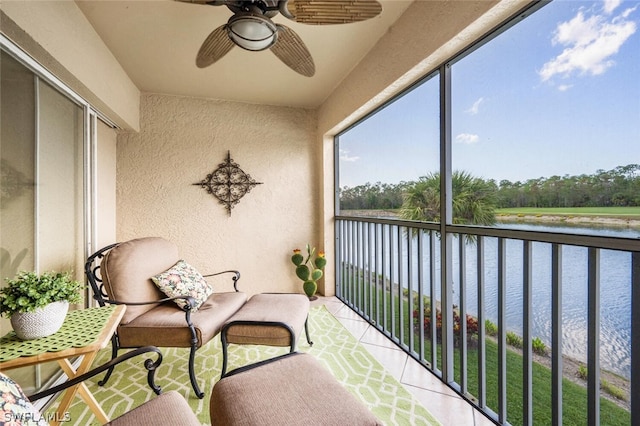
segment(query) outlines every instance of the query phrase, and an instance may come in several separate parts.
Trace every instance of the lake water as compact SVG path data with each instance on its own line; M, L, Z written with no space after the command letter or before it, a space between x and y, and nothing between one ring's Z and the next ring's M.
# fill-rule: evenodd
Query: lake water
M631 333L631 253L608 250L601 250L600 267L600 343L600 359L602 368L626 377L630 377L631 357L630 351ZM571 246L562 246L562 314L563 354L585 362L587 357L587 248ZM534 337L539 337L550 347L551 339L551 243L533 243L532 250L532 309L532 331ZM506 240L507 269L506 274L506 318L508 330L522 335L522 242L518 240ZM488 319L497 324L497 238L485 238L485 313ZM521 223L513 225L500 224L500 228L517 228L544 232L549 231L640 238L640 231L622 228L584 228L540 225L525 225ZM467 313L477 315L477 269L476 242L466 242L466 274L467 282L466 293ZM459 278L454 276L454 303L459 304ZM458 250L454 250L454 271L458 271ZM436 243L436 265L439 265L439 245ZM403 262L407 266L407 250L403 254ZM417 272L414 272L412 282L417 283ZM439 283L435 297L440 300ZM407 282L405 271L403 282ZM436 278L441 273L437 269Z
M600 360L602 368L629 378L631 363L631 253L611 250L600 250ZM587 358L587 311L588 303L587 280L587 264L588 248L563 245L562 256L562 317L563 353L585 362ZM533 243L532 254L532 332L550 346L551 338L551 243ZM522 335L522 245L521 241L507 240L507 289L506 316L508 329ZM487 316L495 322L497 318L497 268L488 265L497 265L497 239L487 239L485 245L486 255L484 268L487 272L485 292L485 307ZM471 305L477 301L477 289L475 277L468 282L467 293L470 313L476 314L478 309L471 309ZM640 236L640 232L622 229L606 229L608 236L632 237ZM467 276L471 276L475 270L475 257L467 256ZM529 229L539 231L553 230L575 232L575 228L568 230L530 225ZM518 229L523 229L523 225L517 224Z

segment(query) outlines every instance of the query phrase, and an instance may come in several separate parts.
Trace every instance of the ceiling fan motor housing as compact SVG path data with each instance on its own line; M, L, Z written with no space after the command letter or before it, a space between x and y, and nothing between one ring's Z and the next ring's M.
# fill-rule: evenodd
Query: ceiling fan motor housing
M251 12L242 12L234 15L230 18L226 26L227 33L229 37L235 44L244 49L252 51L259 51L264 50L272 46L277 40L277 27L269 18L257 13Z
M381 13L383 6L376 0L281 0L176 0L182 2L204 4L215 6L225 5L234 13L227 23L218 27L212 31L202 44L196 57L196 65L200 68L207 67L222 58L236 45L248 51L260 51L268 49L286 65L296 72L306 77L315 75L315 66L311 54L302 40L293 29L281 24L276 24L270 19L278 14L297 23L316 25L343 24L363 21L374 17Z

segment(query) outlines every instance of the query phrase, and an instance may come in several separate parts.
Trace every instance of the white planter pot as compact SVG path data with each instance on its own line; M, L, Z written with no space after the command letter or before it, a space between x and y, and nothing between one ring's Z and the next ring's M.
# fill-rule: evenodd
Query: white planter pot
M20 339L27 340L35 339L48 336L57 332L61 327L65 319L68 309L69 304L65 301L54 302L42 308L38 308L34 312L14 313L10 319L11 324L16 334Z

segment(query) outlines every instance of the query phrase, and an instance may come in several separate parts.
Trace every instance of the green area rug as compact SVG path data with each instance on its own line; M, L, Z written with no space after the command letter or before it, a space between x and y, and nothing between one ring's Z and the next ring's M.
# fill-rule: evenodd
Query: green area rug
M314 345L310 348L303 336L299 340L298 351L312 354L325 365L342 384L365 404L386 425L435 425L439 423L398 381L375 360L325 307L312 308L309 318L309 329ZM157 372L156 383L162 387L163 391L176 390L184 396L203 424L210 424L209 413L209 402L210 390L219 378L222 356L220 338L215 338L196 353L196 365L199 384L206 394L202 400L194 395L188 376L188 349L163 348L163 361ZM142 365L145 355L120 363L105 387L97 386L99 376L86 383L109 417L114 418L154 397L146 381L146 371ZM288 348L244 345L229 345L229 370L288 352ZM76 398L70 410L71 424L80 425L98 424L92 413L80 398ZM110 349L105 349L98 356L95 365L109 361ZM48 411L56 409L54 404Z

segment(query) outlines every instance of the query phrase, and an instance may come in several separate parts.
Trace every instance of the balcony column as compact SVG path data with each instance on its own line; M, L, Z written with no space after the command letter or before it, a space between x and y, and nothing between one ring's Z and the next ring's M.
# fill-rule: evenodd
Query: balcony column
M452 259L453 247L453 236L447 232L447 226L452 224L453 220L452 213L452 180L451 117L451 70L449 64L444 64L440 70L440 78L441 102L440 109L441 113L440 122L440 222L441 248L441 281L442 299L441 303L442 321L442 378L447 383L454 383L454 377L453 300L453 263Z

